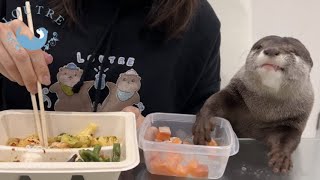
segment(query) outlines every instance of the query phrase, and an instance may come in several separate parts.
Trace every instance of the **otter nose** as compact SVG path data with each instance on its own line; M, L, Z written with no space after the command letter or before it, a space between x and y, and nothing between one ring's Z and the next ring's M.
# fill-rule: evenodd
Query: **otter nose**
M274 48L268 48L264 50L264 54L268 56L272 56L270 57L274 56L278 56L280 53L280 51L278 49Z

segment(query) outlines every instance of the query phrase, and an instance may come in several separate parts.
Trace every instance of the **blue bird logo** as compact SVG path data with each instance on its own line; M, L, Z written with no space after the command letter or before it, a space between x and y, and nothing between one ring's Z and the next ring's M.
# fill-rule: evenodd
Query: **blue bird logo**
M21 34L21 28L18 28L16 32L16 38L19 44L24 48L30 50L38 50L42 48L46 43L48 36L48 31L44 28L42 27L36 30L37 34L39 34L39 38L35 37L35 36L31 39L25 35Z

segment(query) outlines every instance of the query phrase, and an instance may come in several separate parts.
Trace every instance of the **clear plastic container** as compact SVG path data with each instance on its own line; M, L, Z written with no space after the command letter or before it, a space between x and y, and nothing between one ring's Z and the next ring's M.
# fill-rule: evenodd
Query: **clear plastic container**
M62 180L70 180L72 175L83 175L86 180L94 179L101 180L106 178L114 180L118 179L121 171L126 171L132 169L138 165L140 161L138 147L135 115L132 113L119 112L115 113L91 113L57 112L46 112L46 116L48 128L48 137L53 137L62 133L77 134L89 125L89 123L96 123L98 126L95 136L116 136L120 139L121 145L121 158L120 162L66 162L73 155L78 153L80 149L33 149L5 146L9 137L25 138L36 133L33 111L26 110L24 111L4 111L0 112L0 179L18 180L20 175L27 175L33 180L53 180L57 179ZM112 148L111 146L102 148L100 152L106 155L111 154ZM33 156L33 162L11 162L18 160L27 159ZM84 148L88 150L93 148Z
M194 178L217 179L223 176L229 157L238 153L239 149L239 141L230 124L227 120L220 118L216 118L216 125L210 136L217 142L219 146L204 146L184 144L175 144L160 142L150 141L150 133L146 133L151 126L158 127L156 128L166 126L171 128L172 137L178 137L181 139L192 138L192 127L195 121L195 115L166 114L162 113L155 113L147 116L139 131L139 146L144 152L145 163L149 172L153 174L169 176L185 177Z

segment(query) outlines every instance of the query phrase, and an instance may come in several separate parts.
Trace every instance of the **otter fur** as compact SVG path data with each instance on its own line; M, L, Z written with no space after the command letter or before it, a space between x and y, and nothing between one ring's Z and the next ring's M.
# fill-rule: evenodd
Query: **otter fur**
M313 106L314 98L313 88L310 79L310 72L313 66L313 62L307 49L299 40L290 37L268 36L261 39L254 44L248 56L245 64L236 74L225 88L208 98L198 114L193 128L194 140L194 144L203 144L211 140L210 133L214 126L214 117L221 117L229 120L238 137L247 138L252 138L264 142L269 149L269 166L276 172L287 173L292 167L291 156L299 144L300 140Z

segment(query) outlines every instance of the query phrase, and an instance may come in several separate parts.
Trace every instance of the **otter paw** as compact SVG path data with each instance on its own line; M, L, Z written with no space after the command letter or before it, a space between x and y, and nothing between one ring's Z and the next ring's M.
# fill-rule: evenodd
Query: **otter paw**
M293 164L291 158L291 154L286 152L280 151L273 151L268 154L270 160L269 161L269 165L273 170L274 173L288 173L291 169L293 166Z
M211 141L211 132L213 128L213 124L211 119L198 117L197 118L192 130L194 135L193 140L194 144L199 145L205 145L208 144L206 143Z

